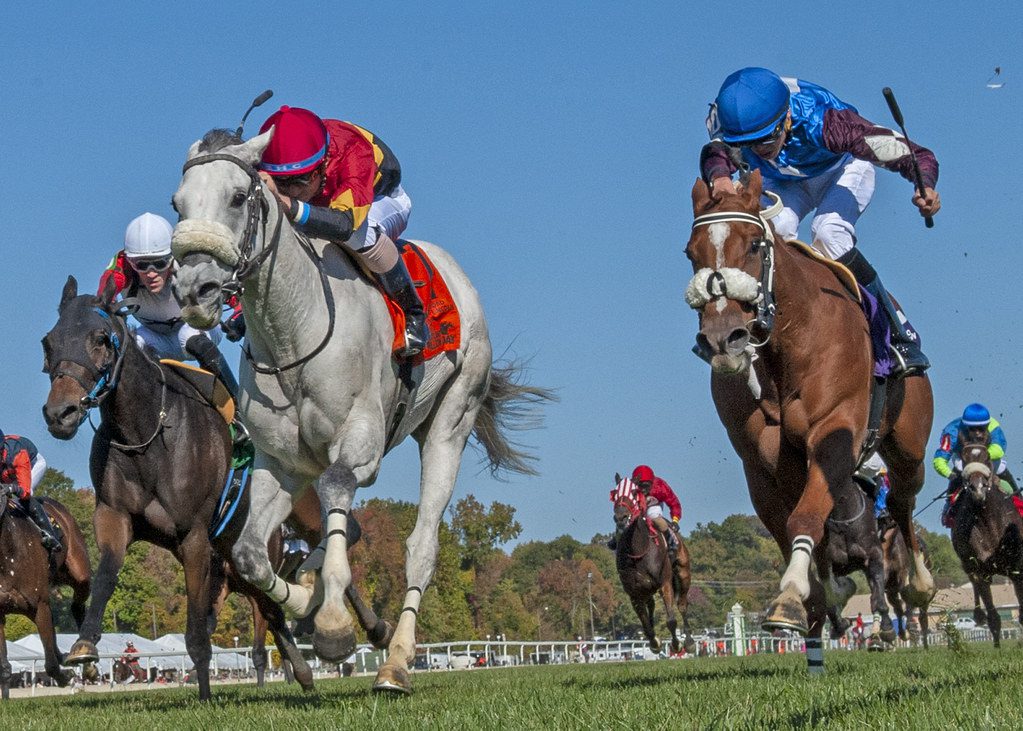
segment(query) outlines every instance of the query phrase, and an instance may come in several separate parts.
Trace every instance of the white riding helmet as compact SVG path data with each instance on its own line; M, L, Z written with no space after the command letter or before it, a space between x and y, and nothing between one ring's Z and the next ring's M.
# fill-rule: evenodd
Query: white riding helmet
M161 216L147 212L134 219L128 224L125 234L125 254L130 258L146 258L166 256L171 255L171 241L173 228L169 222Z

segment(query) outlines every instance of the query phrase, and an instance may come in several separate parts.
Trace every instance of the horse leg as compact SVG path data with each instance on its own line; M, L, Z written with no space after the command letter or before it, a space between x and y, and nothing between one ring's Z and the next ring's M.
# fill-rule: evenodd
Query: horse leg
M6 645L6 637L5 630L6 616L0 615L0 696L4 700L8 700L10 696L10 683L12 675L12 667L8 660L8 655Z
M680 652L682 648L682 643L678 633L678 624L676 614L675 600L673 584L672 568L668 565L667 570L667 576L664 580L660 589L660 593L666 614L666 624L669 631L671 646L671 651L676 654Z
M688 594L691 584L691 576L690 561L688 551L684 543L679 546L679 563L676 575L678 582L676 602L682 621L684 636L683 648L687 654L696 654L696 644L691 634L691 630L688 618Z
M251 594L248 598L253 616L253 629L252 660L256 675L258 689L265 686L265 672L268 661L265 638L268 628L268 621L261 611L255 598Z
M46 595L36 606L34 619L44 651L44 661L46 673L57 682L60 687L65 687L75 675L72 671L61 670L62 659L61 654L57 646L56 636L50 604Z
M235 569L243 580L263 591L273 600L298 617L304 617L316 607L319 601L315 587L290 583L277 576L269 557L267 546L272 535L291 512L291 495L283 489L280 466L268 456L258 453L256 459L257 467L254 471L250 488L250 510L238 537L231 549L231 560Z
M929 606L924 606L919 608L919 623L921 630L922 640L924 649L928 649L929 619L928 614Z
M347 553L347 537L348 517L357 486L357 480L352 469L338 458L325 470L316 483L316 493L326 514L325 548L321 575L323 594L322 604L314 619L313 648L320 658L332 663L340 663L356 650L356 637L352 618L344 603L344 594L352 579Z
M178 551L184 568L187 603L185 642L187 651L194 664L201 702L211 699L209 669L212 652L208 624L212 606L211 588L212 550L204 526L189 533L181 544Z
M991 590L990 577L982 577L977 587L979 593L987 614L988 626L993 638L993 643L996 648L1000 647L1000 639L1001 621L1000 616L994 604Z
M982 580L979 576L969 576L973 588L974 602L974 608L973 612L975 624L979 627L987 626L987 616L985 611L981 605L981 600L978 586Z
M299 683L303 690L310 692L313 688L313 677L312 670L296 645L294 638L288 626L283 610L265 594L260 593L255 598L258 611L265 619L284 661L290 664L292 677Z
M415 631L417 615L421 600L434 574L439 546L439 526L450 500L468 437L475 423L482 394L467 393L467 386L455 380L432 415L415 434L420 445L421 465L420 499L415 527L406 542L406 572L407 588L402 611L388 650L388 658L376 675L374 690L411 692L408 669L415 656Z
M353 582L346 590L345 595L353 610L360 625L366 633L368 639L376 649L381 649L387 648L394 634L394 626L389 622L379 617L363 600Z
M114 510L100 502L96 507L93 522L100 555L99 565L91 587L89 605L79 626L79 638L72 646L66 658L67 665L94 663L99 660L96 644L102 635L102 622L106 606L117 585L118 576L123 564L126 551L133 538L129 516Z
M883 558L879 547L870 558L866 567L866 574L870 591L870 597L871 609L874 616L874 632L878 633L882 641L889 643L896 641L896 633L890 615L885 595L885 579Z
M908 626L908 613L910 608L904 604L897 588L888 586L885 591L887 599L896 617L896 621L898 625L896 629L898 637L905 641L909 639Z

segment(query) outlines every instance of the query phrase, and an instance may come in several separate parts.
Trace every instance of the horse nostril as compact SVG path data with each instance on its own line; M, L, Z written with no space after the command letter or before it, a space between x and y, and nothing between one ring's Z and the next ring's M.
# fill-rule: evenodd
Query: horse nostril
M709 338L703 333L701 332L697 334L696 339L697 346L700 351L706 354L712 354L713 350Z
M735 328L728 336L726 340L726 349L728 353L737 354L745 350L750 338L750 332L745 328Z
M62 410L59 416L59 421L62 422L67 421L71 417L76 415L77 411L77 407L69 404Z
M212 282L206 282L199 288L198 295L200 300L212 299L216 296L220 289L219 284Z

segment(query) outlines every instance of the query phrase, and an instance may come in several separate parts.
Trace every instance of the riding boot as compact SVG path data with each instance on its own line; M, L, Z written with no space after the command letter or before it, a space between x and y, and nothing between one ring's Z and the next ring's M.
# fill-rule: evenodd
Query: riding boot
M1004 468L1002 472L998 474L998 477L1008 483L1012 488L1014 493L1019 494L1020 489L1014 477L1008 468Z
M412 357L422 352L429 339L429 331L423 304L418 294L403 260L399 257L394 266L388 271L377 275L385 291L401 308L405 315L405 347L398 353L403 357Z
M35 498L31 496L22 502L22 506L28 515L37 526L42 534L41 542L43 546L48 552L52 552L60 548L60 542L57 536L50 520L41 503Z
M895 375L901 377L923 374L931 365L921 349L919 335L909 322L905 315L889 294L876 272L860 251L854 248L836 259L853 273L859 284L875 298L886 314L891 330L891 349L896 362Z
M238 383L232 371L225 358L216 345L206 335L198 334L190 337L185 345L185 351L194 356L202 368L212 373L219 379L237 405L240 389Z

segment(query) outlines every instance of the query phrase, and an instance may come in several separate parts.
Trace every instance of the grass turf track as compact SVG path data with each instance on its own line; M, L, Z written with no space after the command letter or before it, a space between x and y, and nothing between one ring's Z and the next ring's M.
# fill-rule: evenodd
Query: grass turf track
M804 657L796 655L497 669L416 674L411 699L370 695L371 678L317 681L317 693L304 695L296 686L274 683L262 692L251 686L214 686L214 700L206 706L197 702L195 688L18 700L0 705L0 729L58 729L71 728L114 729L391 729L570 729L809 728L934 729L957 728L1023 729L1023 650L1014 642L1000 649L975 646L958 655L946 649L900 651L883 654L827 652L827 674L820 679L806 676Z

